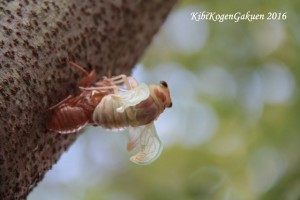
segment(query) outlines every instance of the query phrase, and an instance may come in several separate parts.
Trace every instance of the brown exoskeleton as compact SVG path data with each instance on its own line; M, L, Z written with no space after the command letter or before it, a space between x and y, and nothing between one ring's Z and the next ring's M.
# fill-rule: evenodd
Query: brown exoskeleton
M122 75L110 78L104 77L102 80L92 83L95 77L95 71L88 73L82 67L70 61L69 64L81 70L85 75L78 87L83 91L78 96L74 97L70 96L59 103L49 108L53 113L47 124L47 128L52 131L64 134L75 132L80 130L88 124L98 125L111 130L129 127L129 139L127 149L130 151L136 148L139 143L141 151L129 159L138 164L148 164L154 161L160 155L162 148L161 142L158 137L156 131L153 121L163 112L166 107L171 107L172 103L168 86L165 81L161 81L159 85L147 85L143 83L139 85L133 77L129 77Z

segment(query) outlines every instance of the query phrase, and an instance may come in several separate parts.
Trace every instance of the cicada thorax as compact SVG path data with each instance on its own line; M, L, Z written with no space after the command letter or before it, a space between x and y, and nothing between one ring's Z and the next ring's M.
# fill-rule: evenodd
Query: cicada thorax
M113 95L106 95L102 100L95 110L93 114L93 119L95 123L107 129L120 129L125 128L130 126L135 127L145 125L151 123L155 119L156 119L160 112L153 99L151 96L145 100L134 106L126 108L123 113L116 110L121 106L119 99Z

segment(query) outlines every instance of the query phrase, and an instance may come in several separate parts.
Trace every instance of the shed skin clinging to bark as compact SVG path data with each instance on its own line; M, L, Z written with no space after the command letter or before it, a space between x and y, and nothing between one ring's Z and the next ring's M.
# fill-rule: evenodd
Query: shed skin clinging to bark
M165 1L161 0L141 1L117 0L113 1L95 0L63 0L59 1L51 0L12 0L0 2L0 116L0 199L25 199L29 193L43 177L45 173L58 160L60 156L74 141L79 134L60 135L46 130L46 121L49 116L47 108L62 100L70 94L74 94L78 81L82 76L79 72L67 66L66 59L67 57L89 70L95 68L99 78L111 71L112 75L129 74L133 66L142 55L175 3L175 0Z

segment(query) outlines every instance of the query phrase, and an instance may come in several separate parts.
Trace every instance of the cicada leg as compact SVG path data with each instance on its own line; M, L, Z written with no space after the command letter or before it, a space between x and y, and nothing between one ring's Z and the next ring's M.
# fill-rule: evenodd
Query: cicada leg
M104 80L97 82L91 87L78 87L82 90L93 90L97 91L106 90L113 90L114 94L117 94L119 91L119 89L124 90L124 88L122 88L122 84L125 84L125 90L131 90L132 88L136 88L138 85L137 81L132 77L126 77L128 76L121 74L123 75L115 76L117 77L107 78L105 76Z
M52 110L67 102L68 101L74 97L71 95L69 95L69 96L65 98L65 99L54 105L48 108L48 110Z
M85 87L87 88L83 87L78 87L82 90L92 90L96 91L107 90L113 90L115 94L118 93L119 88L120 87L115 85L113 86L102 86L96 87L98 86L94 87Z
M108 79L108 80L113 82L115 85L119 85L124 83L126 87L126 89L130 90L131 88L131 86L126 75L122 74L117 76L116 76Z
M78 86L85 87L89 85L94 81L96 77L96 73L95 70L92 70L89 74L84 68L77 64L71 61L67 58L67 60L68 64L82 72L85 76L81 81Z
M119 85L124 83L126 87L125 89L130 90L133 88L137 87L138 85L138 84L135 78L129 76L128 78L126 75L122 74L123 75L116 76L108 79L108 80L113 82L114 84Z

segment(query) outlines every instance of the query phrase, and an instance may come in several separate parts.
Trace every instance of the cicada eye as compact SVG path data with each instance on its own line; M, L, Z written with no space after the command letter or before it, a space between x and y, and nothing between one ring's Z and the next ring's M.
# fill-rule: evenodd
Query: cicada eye
M164 86L166 88L168 88L168 84L164 81L161 81L160 84Z

